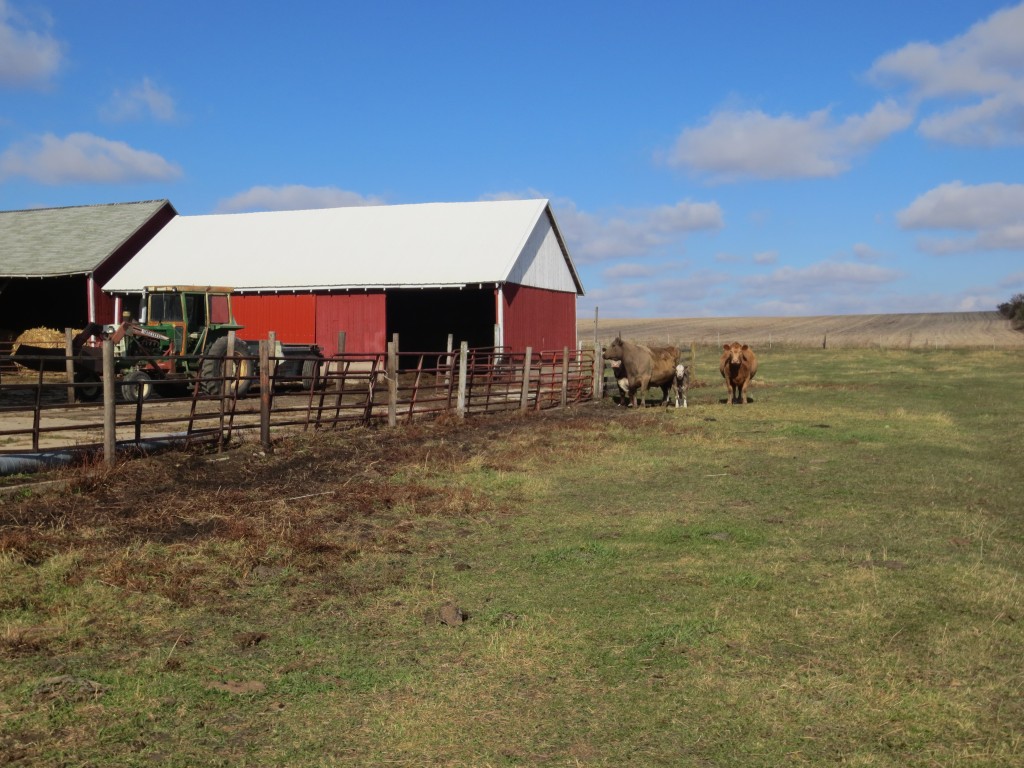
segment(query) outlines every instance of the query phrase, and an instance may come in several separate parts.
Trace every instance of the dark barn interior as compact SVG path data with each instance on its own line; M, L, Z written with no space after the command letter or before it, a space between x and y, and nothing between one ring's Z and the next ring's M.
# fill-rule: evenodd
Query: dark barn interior
M40 327L46 327L61 331L65 328L82 329L88 321L86 276L78 275L41 278L12 278L0 280L0 337L15 338L24 330Z
M396 289L386 291L386 327L388 340L396 332L399 336L399 350L408 352L445 351L449 335L453 333L455 346L465 340L471 348L494 346L495 302L494 288L454 289ZM406 367L417 364L413 357L404 355L399 366Z

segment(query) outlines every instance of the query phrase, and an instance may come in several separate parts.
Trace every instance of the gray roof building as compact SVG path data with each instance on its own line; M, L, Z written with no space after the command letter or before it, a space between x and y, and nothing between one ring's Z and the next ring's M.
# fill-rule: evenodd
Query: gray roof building
M0 211L0 331L14 331L44 325L51 327L83 327L86 322L112 322L115 316L114 300L101 292L102 284L124 266L177 212L167 199L125 203L11 211Z

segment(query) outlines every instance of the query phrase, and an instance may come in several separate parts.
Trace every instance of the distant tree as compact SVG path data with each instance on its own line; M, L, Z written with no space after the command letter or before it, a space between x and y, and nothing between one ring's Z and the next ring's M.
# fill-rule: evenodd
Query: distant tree
M1024 327L1024 294L1017 294L1007 302L998 305L998 312L1012 321L1014 328L1020 329Z

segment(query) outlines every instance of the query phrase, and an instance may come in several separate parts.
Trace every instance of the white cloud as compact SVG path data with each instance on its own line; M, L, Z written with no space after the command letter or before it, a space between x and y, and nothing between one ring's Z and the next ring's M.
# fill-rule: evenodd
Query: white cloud
M575 261L582 264L617 258L626 258L644 255L670 244L680 242L687 234L698 231L720 229L724 224L723 214L718 204L683 201L673 205L623 210L612 213L594 214L581 211L570 201L561 200L554 205L556 217Z
M257 186L226 199L220 201L216 208L218 213L261 211L318 209L323 208L369 206L383 204L384 200L372 196L368 197L335 187L311 187L303 185Z
M916 100L943 100L939 112L922 120L919 131L929 138L964 145L993 146L1024 143L1024 43L1024 3L1013 7L1000 10L974 25L965 33L941 44L914 42L877 59L868 73L879 84L906 83ZM967 98L969 104L954 103Z
M69 183L112 183L146 181L167 181L182 176L181 169L155 153L136 149L123 142L110 140L87 133L73 133L62 139L49 133L10 147L0 155L0 179L21 176L40 183L55 185Z
M920 196L897 215L897 221L903 229L918 230L959 230L973 233L964 237L940 238L924 238L918 243L921 249L931 253L944 254L983 250L1024 250L1024 184L993 183L978 185L966 185L957 181L941 185Z
M741 281L747 291L754 295L768 295L783 292L790 295L811 294L821 292L841 292L860 291L865 286L879 285L891 282L902 276L901 272L872 265L848 262L824 261L802 268L784 266L767 275L746 277Z
M0 0L0 83L12 86L44 85L59 69L62 58L62 45L46 31L37 31L29 27L26 19L4 0Z
M778 260L778 252L773 250L755 253L753 257L754 264L765 265L775 264Z
M606 269L602 273L603 277L610 280L642 278L653 276L656 272L656 268L652 265L636 263L624 263L615 265Z
M883 257L878 250L867 244L863 243L855 243L852 249L853 255L858 259L864 261L876 261Z
M141 119L148 116L159 121L170 121L176 117L176 106L173 98L148 78L144 78L142 82L132 87L126 92L116 90L108 103L100 109L103 119L117 122Z
M738 111L727 109L712 114L702 126L683 130L668 158L669 165L707 174L713 181L728 182L751 178L760 179L831 177L847 171L854 156L869 149L890 135L909 126L913 113L890 100L875 105L867 114L850 116L840 122L833 120L829 109L820 110L803 117L788 115L772 116L758 110Z

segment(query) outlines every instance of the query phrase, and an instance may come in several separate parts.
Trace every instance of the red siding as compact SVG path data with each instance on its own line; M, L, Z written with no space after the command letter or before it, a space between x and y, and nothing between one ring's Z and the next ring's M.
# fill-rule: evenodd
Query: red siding
M272 330L279 341L289 343L314 343L316 339L316 297L310 294L285 294L267 295L237 294L231 299L236 321L245 327L239 336L249 340L265 339Z
M523 352L528 345L536 351L547 350L559 350L566 346L576 348L576 294L510 284L505 284L502 291L504 306L504 345L514 352Z
M89 320L100 324L105 324L109 323L116 324L121 322L121 318L116 316L114 296L103 293L99 284L94 282L93 287L93 317ZM89 284L87 280L86 285L87 294L89 290Z
M316 295L316 341L329 357L337 352L337 335L339 331L346 331L346 352L359 353L382 353L387 350L385 293L379 292L324 294Z

